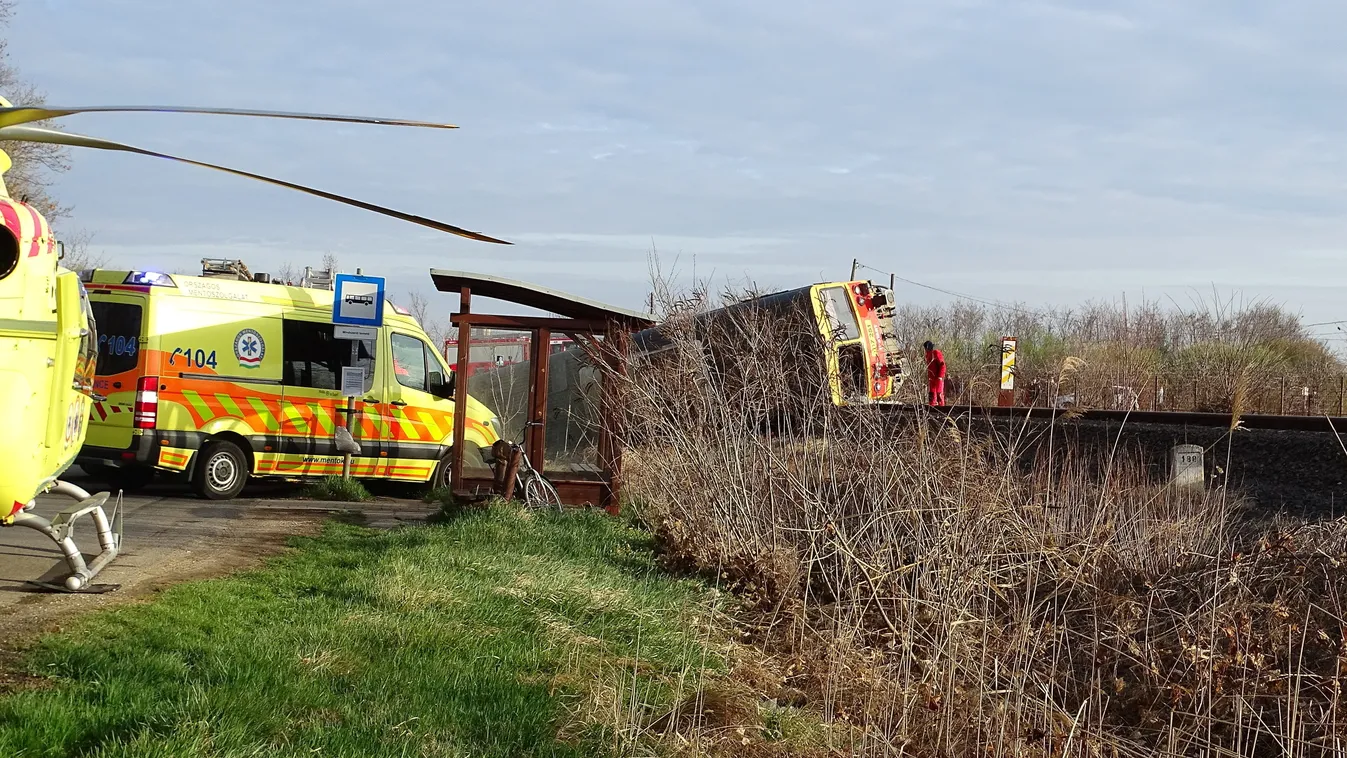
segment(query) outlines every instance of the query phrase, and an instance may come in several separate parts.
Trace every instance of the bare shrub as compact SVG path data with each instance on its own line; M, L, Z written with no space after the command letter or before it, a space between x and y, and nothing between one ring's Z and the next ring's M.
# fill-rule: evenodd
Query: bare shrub
M781 664L785 685L810 693L810 707L847 737L829 748L856 755L1326 755L1342 748L1344 714L1339 704L1344 660L1345 525L1289 526L1252 534L1234 516L1240 502L1231 492L1186 493L1147 478L1144 467L1124 450L1102 460L1071 454L1023 466L1013 438L971 435L942 416L901 423L875 407L837 408L797 378L811 368L809 354L785 348L806 339L802 325L745 309L713 330L694 330L689 319L675 319L664 329L667 349L635 359L624 379L612 375L627 405L626 488L656 532L669 565L717 574L755 602L748 640ZM767 434L761 419L769 410L784 412Z

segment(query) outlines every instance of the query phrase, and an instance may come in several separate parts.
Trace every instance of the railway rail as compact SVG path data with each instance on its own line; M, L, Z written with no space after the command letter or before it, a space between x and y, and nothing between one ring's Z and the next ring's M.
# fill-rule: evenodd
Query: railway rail
M1068 410L1046 407L1009 407L966 405L938 408L909 404L886 405L896 414L914 414L921 412L952 416L975 417L996 417L1038 421L1071 420L1180 426L1229 427L1233 418L1230 413L1094 409L1086 410ZM1347 416L1274 415L1270 414L1242 414L1238 419L1240 428L1249 429L1314 432L1340 434L1347 433Z

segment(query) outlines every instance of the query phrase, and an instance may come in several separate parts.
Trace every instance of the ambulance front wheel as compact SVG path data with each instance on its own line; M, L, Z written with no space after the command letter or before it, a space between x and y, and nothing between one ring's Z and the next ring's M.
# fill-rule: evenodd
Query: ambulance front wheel
M438 489L450 487L452 460L452 452L442 458L437 464L432 475L429 485L432 491Z
M248 475L247 459L242 450L235 444L227 440L214 440L207 444L199 453L192 479L193 490L201 497L214 500L223 500L232 499L240 493L246 483Z

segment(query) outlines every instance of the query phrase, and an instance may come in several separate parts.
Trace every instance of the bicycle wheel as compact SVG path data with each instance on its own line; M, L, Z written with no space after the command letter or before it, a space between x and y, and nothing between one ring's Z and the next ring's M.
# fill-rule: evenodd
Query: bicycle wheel
M528 478L524 485L524 500L527 507L543 509L555 509L559 514L563 509L562 502L559 494L551 483L545 478L540 475L533 475Z

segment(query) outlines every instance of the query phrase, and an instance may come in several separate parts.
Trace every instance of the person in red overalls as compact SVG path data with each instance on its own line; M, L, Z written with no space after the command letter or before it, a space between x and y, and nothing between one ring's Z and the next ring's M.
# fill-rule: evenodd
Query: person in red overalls
M925 356L928 372L929 405L933 407L942 407L946 406L944 387L946 372L946 363L942 352L930 341L926 341L923 346L925 350Z

